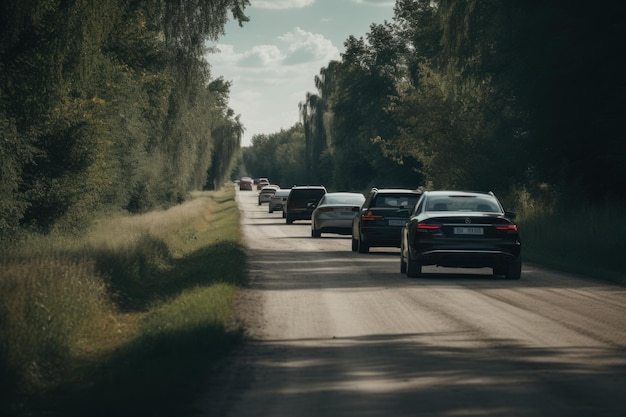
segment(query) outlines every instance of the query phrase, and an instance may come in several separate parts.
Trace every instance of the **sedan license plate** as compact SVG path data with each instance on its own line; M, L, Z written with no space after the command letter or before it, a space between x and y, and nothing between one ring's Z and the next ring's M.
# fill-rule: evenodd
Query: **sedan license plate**
M483 228L475 227L455 227L454 230L454 234L467 235L483 235Z
M388 220L388 225L391 226L404 226L406 222L406 220L394 220L390 219L392 220Z

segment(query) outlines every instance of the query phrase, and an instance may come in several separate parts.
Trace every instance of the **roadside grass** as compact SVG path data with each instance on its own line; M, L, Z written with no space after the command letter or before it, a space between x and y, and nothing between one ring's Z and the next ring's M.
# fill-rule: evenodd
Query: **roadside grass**
M626 268L623 257L626 252L626 219L623 214L624 208L618 204L606 203L594 206L575 202L569 205L554 206L549 202L530 201L524 197L519 205L518 222L522 235L524 260L558 270L587 276L626 285Z
M239 214L234 198L234 187L219 191L197 193L191 201L168 210L139 216L117 216L99 221L87 235L81 238L53 237L33 238L12 249L0 249L0 414L10 416L182 415L222 356L242 337L242 330L234 317L234 301L239 289L246 281L245 255L239 225Z

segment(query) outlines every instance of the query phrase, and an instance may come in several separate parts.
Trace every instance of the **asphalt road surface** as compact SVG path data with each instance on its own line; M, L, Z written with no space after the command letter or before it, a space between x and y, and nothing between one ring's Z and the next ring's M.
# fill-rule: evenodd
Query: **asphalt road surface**
M626 416L626 288L594 280L558 273L524 264L521 281L509 281L492 277L490 269L473 270L424 267L425 277L413 280L400 273L398 249L373 248L369 254L352 253L350 237L323 233L320 239L311 238L308 220L287 225L279 212L268 214L267 205L257 206L257 192L236 191L249 253L251 284L241 298L241 318L246 324L250 340L230 357L197 406L201 416L301 416L582 416Z

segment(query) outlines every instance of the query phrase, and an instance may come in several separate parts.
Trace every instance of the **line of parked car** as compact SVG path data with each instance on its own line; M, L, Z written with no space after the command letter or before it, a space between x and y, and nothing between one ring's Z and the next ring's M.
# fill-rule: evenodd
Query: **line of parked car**
M490 192L444 191L424 191L398 188L390 189L372 188L367 196L353 192L329 192L322 185L298 185L286 190L272 184L260 187L258 204L268 203L268 212L281 211L287 225L299 220L311 220L311 238L320 238L323 233L351 235L351 247L353 252L368 253L372 247L396 247L400 249L400 272L410 277L422 276L422 266L429 265L464 268L492 267L493 274L509 279L521 279L521 240L518 228L514 221L515 213L505 210L494 194Z

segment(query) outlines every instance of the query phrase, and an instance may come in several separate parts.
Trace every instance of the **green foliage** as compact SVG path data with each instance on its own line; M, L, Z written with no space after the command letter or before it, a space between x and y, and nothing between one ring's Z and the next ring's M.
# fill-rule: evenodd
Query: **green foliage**
M90 213L106 208L125 208L137 212L178 203L188 196L189 191L201 189L207 181L207 172L213 161L228 161L213 171L219 185L232 169L233 147L222 144L233 142L237 146L241 128L227 107L227 89L211 88L209 65L205 58L204 39L214 39L222 33L230 11L240 23L248 19L242 12L249 3L245 0L175 2L164 0L116 1L71 1L36 0L27 2L9 1L0 4L0 153L3 161L0 182L0 235L9 239L22 226L46 232L51 230L80 231L90 222Z
M0 242L3 236L7 236L15 234L19 226L19 223L27 206L23 196L19 191L20 179L20 168L28 158L30 150L26 141L17 134L16 128L14 122L5 118L0 113L0 160L2 163L0 166Z
M308 176L330 182L339 188L356 188L394 183L422 184L437 188L460 188L492 190L504 195L519 187L535 190L544 183L559 191L561 196L573 195L588 200L609 199L624 202L626 144L619 116L626 110L625 83L617 53L626 27L620 23L619 1L591 9L577 4L491 0L451 1L397 0L393 23L373 24L365 38L348 37L341 61L331 61L315 78L317 94L308 93L299 107L305 135L305 159Z
M553 189L543 188L531 194L526 190L515 190L513 202L523 234L525 260L560 270L625 284L626 276L621 258L626 248L623 237L626 232L626 221L622 218L623 206L610 202L587 202L567 197L555 198Z
M244 174L256 177L267 177L273 183L287 189L296 184L310 184L316 181L308 175L304 164L305 148L303 128L301 124L297 124L289 129L270 135L257 135L252 138L252 146L243 149L242 156L242 161L248 172Z
M241 140L244 130L239 116L233 117L233 111L227 107L227 103L230 91L231 82L225 82L221 76L209 84L208 89L214 95L218 105L224 112L222 120L217 123L212 132L215 142L209 169L207 174L206 189L220 189L230 177L240 154Z

